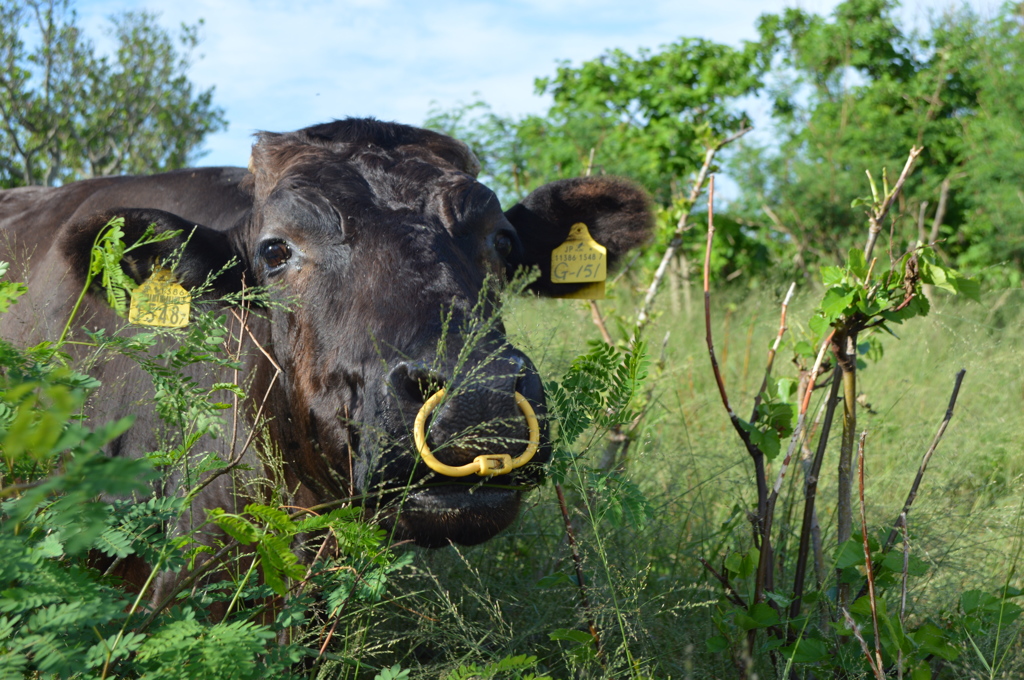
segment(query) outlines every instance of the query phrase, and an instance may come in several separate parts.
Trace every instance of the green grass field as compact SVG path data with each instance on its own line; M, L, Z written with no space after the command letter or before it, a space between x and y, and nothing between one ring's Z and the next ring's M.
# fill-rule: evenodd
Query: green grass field
M651 512L645 522L618 521L599 500L568 480L569 502L584 559L591 609L604 649L597 658L585 632L588 613L582 608L558 503L550 484L531 495L519 523L494 541L474 548L417 552L414 567L398 581L390 599L351 618L346 654L379 667L399 663L416 677L440 677L461 664L494 662L510 655L537 655L537 669L556 677L740 678L735 653L709 651L707 641L718 634L714 621L723 617L721 585L701 568L700 556L718 569L729 552L749 550L752 540L748 514L757 505L752 466L722 407L709 365L704 336L702 297L694 296L692 314L665 312L647 330L653 360L647 385L651 403L623 466L623 475L640 487ZM857 431L866 429L866 507L870 532L885 534L895 520L922 458L946 410L957 369L967 369L955 414L931 463L909 517L911 553L928 563L927 574L910 579L907 622L955 620L962 592L1022 585L1018 571L1024 516L1024 408L1024 343L1020 336L1022 291L985 296L982 305L940 298L928 318L915 319L882 340L885 352L859 373L860 402ZM777 332L781 291L731 292L712 298L716 350L734 407L746 418L762 376L768 346ZM555 300L517 300L505 319L511 337L532 356L546 379L560 376L574 356L600 337L585 303ZM933 665L942 677L991 677L981 658L1003 660L993 677L1017 677L1024 669L1016 623L1000 628L1000 639L977 639L978 650L963 648L955 660ZM776 513L775 530L781 592L792 588L791 566L802 505L803 472L792 467ZM840 432L835 426L823 468L818 507L826 559L835 545L835 459ZM811 295L798 296L790 307L788 340L801 337L813 303ZM623 297L600 304L613 329L618 311L626 321L632 305ZM591 438L584 462L596 466L606 446L600 432ZM776 363L777 376L796 375L785 342ZM751 662L759 678L777 676L767 653ZM340 677L374 677L357 671L339 666ZM891 587L883 596L893 608L900 591ZM770 480L778 473L778 460L769 469Z

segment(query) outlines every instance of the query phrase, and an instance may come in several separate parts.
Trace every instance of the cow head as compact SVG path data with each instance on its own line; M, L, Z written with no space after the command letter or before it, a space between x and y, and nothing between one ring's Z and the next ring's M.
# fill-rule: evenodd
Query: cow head
M625 181L607 178L574 179L547 184L504 213L492 191L475 180L479 164L464 144L431 131L370 120L344 120L285 134L260 134L250 162L252 207L249 217L227 231L195 226L172 214L149 210L114 211L126 218L127 240L153 222L159 230L178 229L191 236L175 274L185 287L200 283L234 256L240 263L216 282L224 290L238 290L242 280L267 286L283 304L267 306L263 331L267 349L281 369L267 405L270 431L294 474L323 502L356 494L399 539L411 539L422 545L473 544L489 539L515 519L523 490L537 484L549 452L542 383L528 356L509 344L495 312L495 291L523 268L538 267L541 274L529 287L542 295L556 292L549 276L551 250L565 240L573 223L586 222L594 239L608 248L609 266L648 237L652 223L645 193ZM529 463L501 475L457 477L429 470L413 445L413 425L426 400L443 388L446 392L423 431L437 461L459 467L487 454L519 455L528 446L529 428L515 393L522 395L539 420L540 447ZM136 260L156 261L181 243L177 238L136 253ZM101 215L76 229L84 242L109 215Z

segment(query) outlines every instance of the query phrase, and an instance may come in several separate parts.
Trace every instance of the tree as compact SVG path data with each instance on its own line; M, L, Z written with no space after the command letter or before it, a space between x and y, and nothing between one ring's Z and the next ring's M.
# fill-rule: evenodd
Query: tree
M762 146L748 144L729 167L742 189L741 200L730 208L761 232L764 241L785 244L798 270L812 263L831 264L842 261L849 248L861 239L866 217L859 202L852 206L847 197L869 194L864 167L887 167L893 183L911 146L925 149L916 163L921 183L904 192L893 218L894 249L938 239L937 249L949 261L977 272L987 266L989 278L1003 279L1021 266L1019 193L1024 184L1013 154L1021 151L1021 103L1023 99L1019 16L986 24L966 6L933 18L923 35L909 34L893 19L894 0L845 0L828 18L793 9L759 18L763 49L774 54L769 90L774 106L775 140Z
M100 55L76 25L76 16L68 0L0 0L0 186L53 185L100 175L153 172L182 167L198 157L198 146L206 135L227 126L221 109L212 104L213 88L197 92L187 76L200 25L183 25L175 38L156 24L156 15L145 12L127 12L111 18L116 47L113 56Z
M539 182L591 172L624 175L642 183L662 206L662 225L674 225L688 177L700 167L705 149L747 124L745 97L765 93L772 105L770 139L745 143L738 153L724 154L723 169L739 184L740 198L719 209L725 269L773 277L811 274L815 266L843 263L851 246L860 243L866 224L865 206L870 190L863 168L886 168L892 186L912 147L924 147L916 162L915 183L904 190L889 216L894 256L918 242L929 243L945 262L1000 285L1020 283L1024 269L1024 171L1019 160L1024 152L1024 3L1005 5L996 20L986 22L966 6L933 16L923 32L908 32L895 18L896 0L843 0L828 17L793 8L758 18L759 41L736 48L697 38L682 38L655 51L641 49L635 56L614 49L577 67L563 63L553 77L536 80L537 91L555 100L546 114L516 118L499 117L482 102L448 112L435 112L427 124L466 139L481 157L485 172L503 198L519 198ZM699 249L698 239L686 236L682 253Z
M1019 286L1024 268L1024 176L1024 76L1024 2L1007 7L975 44L978 50L975 68L979 84L977 114L965 126L965 153L961 186L965 205L963 223L945 233L950 242L946 249L954 253L962 266L976 269L995 266L1009 285Z
M699 38L683 38L656 51L640 49L636 56L614 49L577 67L562 62L554 77L536 79L537 94L551 94L555 102L546 114L513 119L495 115L482 101L447 112L433 111L427 125L465 138L482 158L483 165L501 190L519 195L533 187L556 178L578 176L588 171L633 177L666 204L686 191L679 182L701 166L706 148L748 124L747 114L739 108L739 99L758 90L766 63L758 46L751 42L738 49Z

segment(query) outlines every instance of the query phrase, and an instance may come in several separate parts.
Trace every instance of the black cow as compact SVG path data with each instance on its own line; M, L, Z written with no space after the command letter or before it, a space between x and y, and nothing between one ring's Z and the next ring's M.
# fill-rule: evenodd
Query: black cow
M25 342L56 338L84 281L94 238L112 216L124 216L128 244L153 223L158 231L182 230L178 237L133 252L124 266L141 283L156 264L187 240L175 277L188 289L237 260L214 281L214 296L237 292L245 285L266 286L282 302L250 316L250 330L264 351L249 352L243 374L256 403L270 390L265 406L270 440L280 449L287 488L295 491L295 503L313 504L357 496L396 537L428 546L484 542L509 525L516 515L523 490L535 485L549 454L542 383L529 359L507 342L499 319L489 323L495 287L524 267L540 268L531 290L544 295L558 292L550 280L550 253L579 221L608 249L609 266L649 237L652 221L645 193L626 181L602 177L565 180L543 186L504 213L492 191L475 180L479 165L464 143L430 131L373 120L348 119L284 134L259 133L249 169L205 168L151 176L97 178L57 188L21 188L0 192L1 258L13 262L12 273L29 281L29 294L2 319L2 334ZM153 390L127 360L112 360L92 369L105 385L89 414L98 421L138 413L137 423L111 446L111 455L137 456L156 449L160 423L145 402ZM412 445L411 427L425 400L443 386L447 395L430 422L428 442L438 460L452 466L471 464L481 454L521 454L531 435L514 393L522 394L540 419L540 448L528 465L493 476L454 477L428 470ZM202 492L200 506L234 508L261 496L254 480L267 471L253 456L247 483L225 476ZM80 318L88 326L113 328L121 324L94 289ZM226 458L232 436L202 443ZM166 479L164 493L174 493L181 476ZM210 382L229 376L196 376Z

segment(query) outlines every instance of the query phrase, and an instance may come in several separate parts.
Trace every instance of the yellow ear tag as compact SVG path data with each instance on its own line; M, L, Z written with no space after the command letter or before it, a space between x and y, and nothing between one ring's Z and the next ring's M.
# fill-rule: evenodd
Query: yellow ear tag
M552 251L551 270L551 282L559 284L576 284L581 283L590 284L574 292L558 295L558 297L574 299L604 299L605 283L607 272L607 249L592 239L585 224L576 222L571 228L567 240Z
M132 293L128 319L132 323L142 325L175 328L185 327L189 321L191 295L185 289L174 281L172 272L165 269L158 269Z

